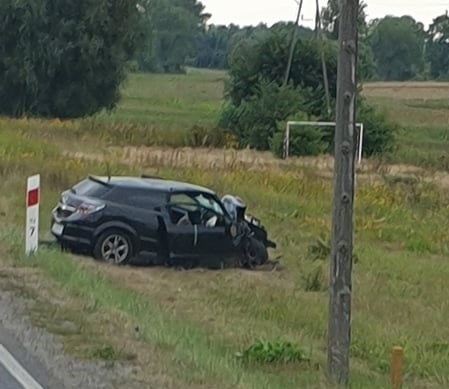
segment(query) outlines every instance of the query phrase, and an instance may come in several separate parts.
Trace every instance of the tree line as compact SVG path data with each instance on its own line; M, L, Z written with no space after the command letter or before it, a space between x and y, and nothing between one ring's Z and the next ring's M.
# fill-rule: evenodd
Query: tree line
M1 0L0 5L0 114L12 116L30 116L72 118L90 115L100 110L114 108L120 97L120 86L133 62L139 71L171 73L183 71L186 66L228 69L229 78L226 87L226 102L216 126L233 135L240 146L280 152L285 121L290 119L331 120L334 116L337 66L338 0L330 0L320 14L322 29L313 30L282 22L269 27L262 25L248 27L207 25L211 15L204 12L204 6L196 0L137 0L115 0L79 1L75 6L72 0ZM449 19L446 14L436 18L428 30L409 17L383 19L367 22L363 1L359 10L359 74L362 79L377 78L388 80L402 80L414 78L444 78L448 75L449 47ZM365 151L370 154L385 152L393 147L394 127L360 96L358 107L358 120L365 123ZM309 129L291 134L292 154L314 154L332 150L333 130ZM290 73L285 77L291 43L293 43L293 61ZM293 29L297 29L296 39L291 41Z
M147 7L152 18L149 18L148 45L141 50L138 59L138 69L142 71L182 72L185 66L221 69L229 69L229 57L239 41L260 36L269 31L285 28L294 28L293 23L279 23L271 28L264 24L242 27L235 25L207 25L210 15L204 13L204 7L200 2L193 0L152 0ZM359 29L360 75L362 79L393 81L437 79L449 79L449 17L447 13L434 18L433 22L427 30L423 24L408 16L397 17L389 16L368 21L366 15L366 3L361 2L359 13ZM335 42L338 38L338 0L329 0L326 6L320 12L325 39ZM314 33L310 28L298 27L300 37L312 37Z

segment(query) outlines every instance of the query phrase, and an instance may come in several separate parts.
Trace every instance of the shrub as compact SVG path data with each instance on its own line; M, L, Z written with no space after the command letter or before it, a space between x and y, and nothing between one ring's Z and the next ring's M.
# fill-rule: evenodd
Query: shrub
M364 125L363 153L364 157L386 153L393 150L395 145L395 135L398 129L396 125L388 120L385 114L377 110L369 104L366 101L363 97L359 95L357 103L357 115L356 122L365 124ZM327 146L328 153L334 154L334 149L335 127L329 128L324 129L323 139ZM357 144L353 146L357 148Z
M305 126L303 127L294 127L290 129L289 151L289 155L294 156L315 156L324 153L327 149L327 145L324 139L324 132L322 128L316 127ZM270 140L270 149L276 156L281 157L283 156L286 123L283 122L282 124L278 126L278 130Z
M229 103L223 112L219 123L220 127L229 129L236 137L241 147L250 146L260 150L268 150L270 145L269 141L274 135L278 127L278 123L284 120L288 117L299 112L302 106L303 99L299 90L291 86L280 86L273 82L262 80L258 86L256 94L247 100L243 100L241 104L237 106Z
M314 270L307 274L303 276L304 291L309 292L321 292L326 290L327 286L325 278L323 272L322 266L317 266Z
M195 125L185 134L184 144L189 147L232 147L235 142L233 136L220 128L216 128L212 129Z
M309 245L308 250L308 255L311 259L316 260L329 260L331 253L331 245L330 238L323 234L314 240L314 242Z
M395 145L395 135L397 132L397 126L389 121L387 119L385 114L377 110L372 106L368 104L361 98L359 101L357 121L364 124L364 138L363 151L365 156L369 156L392 151Z
M246 362L273 363L278 362L286 364L288 363L303 362L308 362L309 360L301 349L296 345L290 342L282 341L272 342L261 340L259 340L241 352L236 353L236 356Z

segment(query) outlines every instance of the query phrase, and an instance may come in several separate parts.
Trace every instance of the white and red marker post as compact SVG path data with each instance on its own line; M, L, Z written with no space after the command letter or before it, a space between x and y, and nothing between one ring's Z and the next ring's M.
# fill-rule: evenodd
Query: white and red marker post
M35 175L28 178L27 182L26 205L26 231L25 250L27 256L37 251L38 245L39 213L40 189L40 175Z

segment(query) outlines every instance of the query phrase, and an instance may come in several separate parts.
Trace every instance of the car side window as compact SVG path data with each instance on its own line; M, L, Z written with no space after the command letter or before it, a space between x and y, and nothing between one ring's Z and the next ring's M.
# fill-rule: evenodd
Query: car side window
M135 189L121 188L115 188L106 195L106 200L120 204L128 206L135 207L147 210L152 210L156 207L162 205L165 201L164 196L156 192L152 192Z
M211 196L201 193L178 193L170 196L169 207L169 213L172 223L178 225L201 225L210 228L216 227L224 225L224 213L219 203Z

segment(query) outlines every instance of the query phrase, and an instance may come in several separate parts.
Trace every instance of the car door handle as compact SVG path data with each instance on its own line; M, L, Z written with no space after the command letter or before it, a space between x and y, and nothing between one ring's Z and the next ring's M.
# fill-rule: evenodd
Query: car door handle
M194 243L193 241L195 248L198 244L198 226L196 225L192 226L194 227Z

